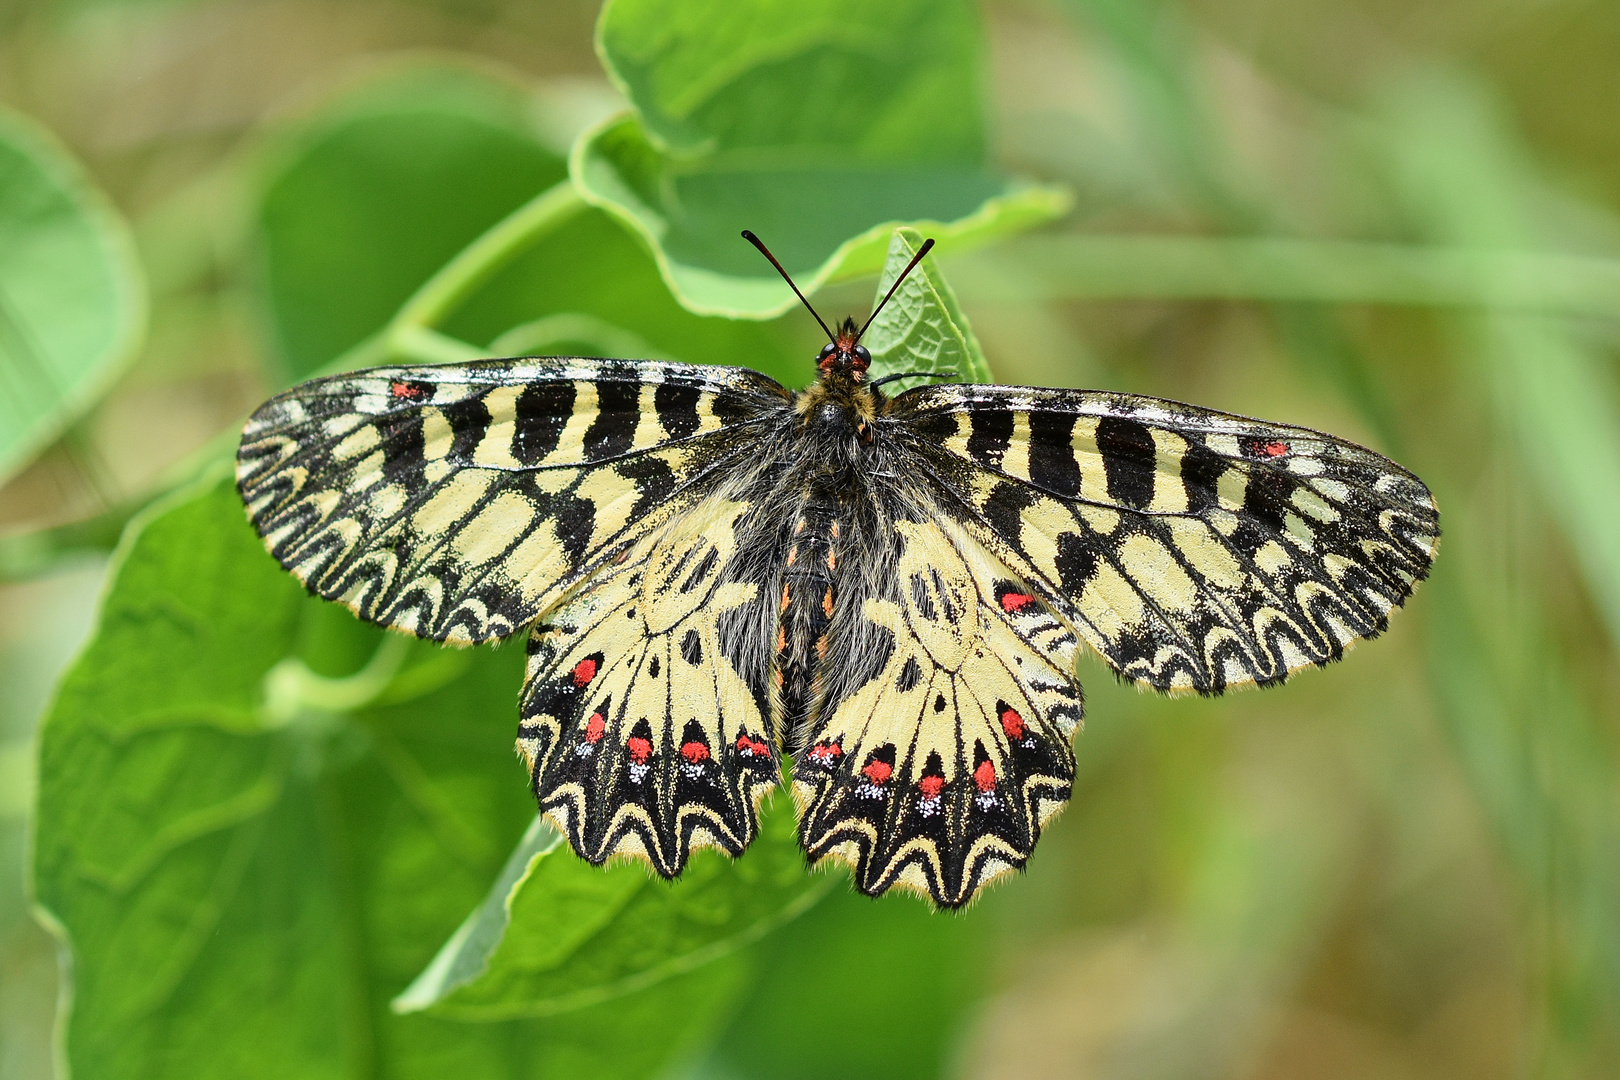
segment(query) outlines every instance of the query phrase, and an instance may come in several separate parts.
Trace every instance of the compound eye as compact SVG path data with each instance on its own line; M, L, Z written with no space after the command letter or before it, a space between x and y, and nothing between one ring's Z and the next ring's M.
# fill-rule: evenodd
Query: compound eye
M869 351L863 345L855 345L853 351L856 357L864 364L870 364L871 358Z
M834 355L836 351L836 345L830 342L821 348L818 359L825 359Z

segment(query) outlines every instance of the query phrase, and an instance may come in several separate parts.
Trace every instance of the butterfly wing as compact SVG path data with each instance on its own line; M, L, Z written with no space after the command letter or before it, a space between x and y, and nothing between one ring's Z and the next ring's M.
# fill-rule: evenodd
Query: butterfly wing
M1044 824L1068 799L1075 768L1068 739L1081 719L1080 689L1072 674L1076 640L979 541L945 515L903 515L881 526L873 546L893 553L893 566L853 580L840 603L848 617L834 619L822 670L825 699L794 769L794 792L800 806L800 838L811 861L829 858L851 865L858 888L874 896L895 885L928 896L941 906L961 906L991 879L1025 864ZM844 564L882 565L854 550L840 556Z
M1161 690L1217 693L1233 685L1278 683L1296 670L1337 659L1355 639L1377 635L1430 568L1439 539L1438 513L1430 492L1414 475L1374 452L1314 430L1262 422L1158 399L1089 392L990 386L920 388L896 398L891 415L941 487L951 492L973 532L1123 676Z
M531 634L518 747L529 766L539 805L583 857L598 865L614 855L642 856L665 878L678 875L693 847L711 846L739 855L756 833L758 799L780 779L776 739L767 721L763 672L740 656L768 606L747 558L739 557L742 520L751 513L747 502L716 496L638 542Z
M364 619L433 640L466 644L505 637L536 619L601 559L651 533L701 500L746 450L747 434L786 404L786 392L768 377L741 369L650 362L528 359L378 369L306 382L271 399L247 421L238 455L238 488L269 551L316 595L343 603Z

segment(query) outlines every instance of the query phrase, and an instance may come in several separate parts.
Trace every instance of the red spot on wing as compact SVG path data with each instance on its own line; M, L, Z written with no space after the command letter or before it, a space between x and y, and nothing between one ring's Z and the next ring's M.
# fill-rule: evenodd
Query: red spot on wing
M424 392L421 388L412 386L406 382L394 381L390 385L390 392L393 397L403 399L413 399L423 396Z
M695 764L708 759L710 755L709 748L701 742L693 741L682 744L679 752L687 761Z
M595 744L602 738L605 728L604 714L596 712L588 720L585 731L585 738L588 743Z
M768 758L770 746L762 740L755 739L745 733L740 733L736 741L736 749L739 753L762 758Z
M573 669L572 676L575 686L582 687L589 683L595 676L597 672L597 663L594 659L588 658L579 662Z
M944 778L940 776L933 776L925 775L918 782L918 787L922 793L924 798L931 799L938 797L944 786Z
M833 742L826 742L818 744L810 750L809 755L815 762L826 765L842 755L841 745L835 741Z
M1017 613L1029 604L1033 603L1035 599L1032 595L1014 592L1008 592L1001 596L1000 603L1006 613Z
M638 737L631 737L626 744L627 751L632 761L638 764L644 764L650 755L651 745L649 740Z
M980 763L973 774L974 781L980 792L992 792L996 785L996 774L993 766L988 760Z
M874 760L861 770L862 774L873 784L884 784L892 774L893 768L888 764L880 760Z
M1026 731L1025 721L1017 711L1009 707L1002 712L1000 719L1004 730L1008 738L1014 740L1020 740L1024 738Z
M1288 443L1281 441L1270 441L1259 446L1259 453L1267 457L1276 457L1285 454L1288 450Z

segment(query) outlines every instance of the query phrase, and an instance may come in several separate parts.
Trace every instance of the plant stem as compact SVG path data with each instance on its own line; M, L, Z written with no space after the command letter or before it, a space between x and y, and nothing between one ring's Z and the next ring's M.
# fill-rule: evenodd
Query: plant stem
M388 339L390 359L432 364L453 363L484 358L489 354L484 350L425 326L410 324L404 324L391 329Z
M953 284L962 292L986 299L1215 299L1486 308L1620 318L1620 259L1467 247L1255 238L1131 236L1047 236L1028 238L950 263Z
M565 179L520 207L462 250L419 288L392 319L390 337L409 327L431 327L444 319L456 307L535 242L588 206L570 180Z

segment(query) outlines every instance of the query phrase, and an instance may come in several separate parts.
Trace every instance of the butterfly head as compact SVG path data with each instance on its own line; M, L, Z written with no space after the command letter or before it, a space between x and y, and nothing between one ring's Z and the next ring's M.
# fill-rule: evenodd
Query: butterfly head
M822 347L817 358L818 371L823 377L840 374L846 375L854 382L864 382L871 360L870 352L858 342L860 334L852 318L846 318L832 341Z
M817 356L819 379L824 382L842 377L857 385L865 383L871 360L870 352L858 342L907 277L935 245L931 238L924 242L907 265L896 278L865 324L857 329L854 319L846 317L836 334L831 331L793 281L791 276L752 231L742 230L742 236L757 248L778 272L827 334L829 341Z

